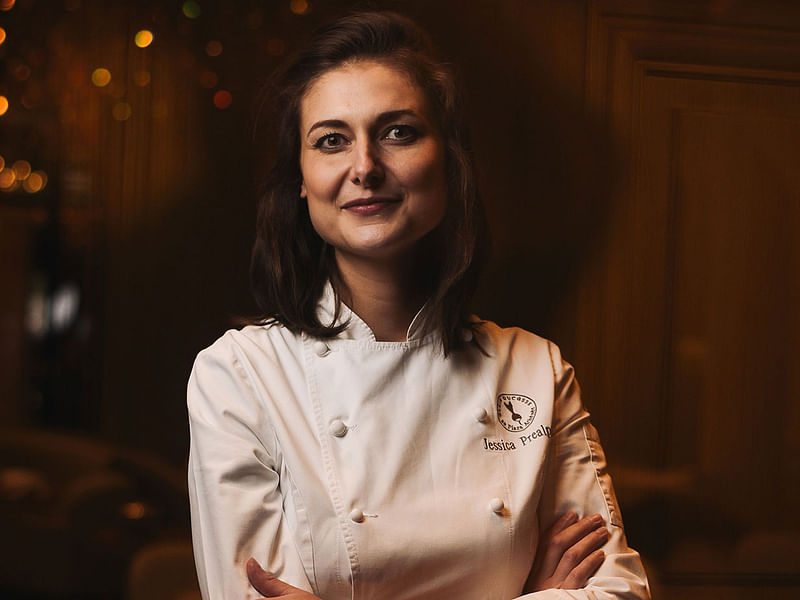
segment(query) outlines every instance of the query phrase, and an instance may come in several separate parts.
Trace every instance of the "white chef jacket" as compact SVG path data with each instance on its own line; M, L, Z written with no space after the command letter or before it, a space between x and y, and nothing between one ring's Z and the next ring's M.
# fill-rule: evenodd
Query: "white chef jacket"
M251 555L278 577L325 600L510 600L649 598L646 579L638 554L627 546L616 501L597 434L581 404L577 382L555 345L521 329L506 329L481 321L477 335L486 355L471 346L444 359L435 334L422 335L421 314L412 322L405 342L379 342L361 319L342 305L347 328L335 339L321 340L274 325L231 330L197 356L187 390L191 435L189 481L194 550L204 600L259 598L248 582L243 565ZM582 590L550 590L524 593L540 533L571 508L581 516L601 512L610 530L604 562ZM329 286L320 305L323 322L332 322L334 300Z

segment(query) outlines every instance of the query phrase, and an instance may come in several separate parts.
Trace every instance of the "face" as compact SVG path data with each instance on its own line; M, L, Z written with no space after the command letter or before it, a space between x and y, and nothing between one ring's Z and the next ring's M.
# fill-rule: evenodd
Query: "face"
M319 235L335 248L337 260L352 257L382 260L402 257L416 246L417 242L440 223L445 213L446 197L443 145L423 92L401 71L378 62L362 61L328 71L312 84L301 101L301 142L300 163L303 179L300 195L307 200L312 223Z

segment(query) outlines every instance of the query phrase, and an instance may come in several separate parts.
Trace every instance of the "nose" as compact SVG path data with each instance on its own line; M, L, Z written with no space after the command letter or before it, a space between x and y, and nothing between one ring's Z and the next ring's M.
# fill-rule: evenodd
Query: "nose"
M379 157L378 157L372 144L367 142L357 146L354 153L353 163L351 167L351 181L356 185L367 188L371 188L378 187L383 180L384 176L384 170Z

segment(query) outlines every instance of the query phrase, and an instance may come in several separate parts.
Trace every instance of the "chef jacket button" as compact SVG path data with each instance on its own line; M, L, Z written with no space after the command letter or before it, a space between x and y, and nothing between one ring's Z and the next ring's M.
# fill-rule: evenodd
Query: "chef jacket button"
M488 417L488 413L485 408L480 408L474 409L473 415L476 421L483 423L487 422Z
M362 510L355 508L349 513L349 517L353 522L360 523L364 521L364 514Z
M329 351L328 345L324 342L319 340L313 343L313 348L316 354L321 357L326 355Z
M503 500L499 498L493 498L490 502L489 506L492 511L499 514L502 513L505 507Z
M344 422L340 419L336 419L330 422L329 431L333 436L338 437L343 437L347 434L348 429Z
M468 328L463 330L462 335L462 340L466 343L468 343L472 341L473 337L473 331Z

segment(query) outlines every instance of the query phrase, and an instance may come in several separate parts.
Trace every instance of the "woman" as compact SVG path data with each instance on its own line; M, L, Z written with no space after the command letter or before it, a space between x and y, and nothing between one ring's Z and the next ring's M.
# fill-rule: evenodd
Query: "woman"
M576 381L554 345L527 332L469 318L465 307L473 291L483 249L483 224L457 91L450 73L433 57L428 41L413 23L392 13L361 13L325 27L283 73L279 97L278 157L262 199L251 274L265 323L229 332L198 356L187 390L192 439L189 476L196 561L204 598L278 597L305 599L647 598L647 583L637 554L628 548L599 442L581 405Z

